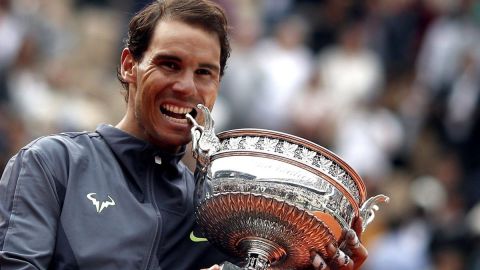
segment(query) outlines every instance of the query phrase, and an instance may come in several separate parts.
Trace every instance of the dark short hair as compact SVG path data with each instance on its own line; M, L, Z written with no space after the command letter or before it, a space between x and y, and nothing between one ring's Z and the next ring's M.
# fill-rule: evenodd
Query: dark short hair
M166 19L176 20L203 28L207 32L215 33L218 36L221 50L220 55L220 76L223 76L227 60L229 58L231 49L230 46L228 30L228 23L226 15L223 9L217 4L209 0L157 0L148 5L141 10L130 20L129 27L128 36L125 41L125 45L131 52L135 61L140 62L150 43L155 28L159 21ZM126 91L125 96L126 101L128 102L128 92L129 88L128 84L122 77L118 68L117 76Z

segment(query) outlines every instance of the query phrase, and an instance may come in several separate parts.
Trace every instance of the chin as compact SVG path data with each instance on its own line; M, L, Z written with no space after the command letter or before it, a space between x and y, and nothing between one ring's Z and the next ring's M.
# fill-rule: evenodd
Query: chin
M166 136L155 136L154 142L151 142L163 149L167 150L171 152L173 150L177 150L181 147L187 144L191 141L191 137L189 133L188 136L183 136L177 133L178 134L169 134Z

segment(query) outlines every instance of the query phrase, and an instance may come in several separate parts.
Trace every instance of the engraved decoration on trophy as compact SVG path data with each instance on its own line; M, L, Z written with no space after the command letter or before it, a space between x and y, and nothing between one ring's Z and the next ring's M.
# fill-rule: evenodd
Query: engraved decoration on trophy
M344 244L343 228L350 228L355 217L362 216L364 230L373 220L379 203L388 202L389 198L384 195L378 195L367 199L365 186L359 175L346 163L332 152L310 141L288 134L269 130L255 129L243 129L231 130L215 134L213 120L208 109L199 103L198 107L203 113L206 122L201 127L190 114L186 116L192 124L192 152L197 161L197 190L207 190L202 195L196 210L197 221L206 237L210 242L222 250L236 257L245 258L245 269L259 270L270 269L311 269L310 251L315 251L328 259L326 248L330 242L339 247Z

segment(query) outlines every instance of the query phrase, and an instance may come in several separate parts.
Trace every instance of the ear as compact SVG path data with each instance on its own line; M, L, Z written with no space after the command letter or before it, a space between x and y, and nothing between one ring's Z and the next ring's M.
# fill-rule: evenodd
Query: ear
M124 48L121 55L121 75L123 79L124 80L128 83L135 83L136 81L137 69L136 61L134 59L132 54L128 48Z

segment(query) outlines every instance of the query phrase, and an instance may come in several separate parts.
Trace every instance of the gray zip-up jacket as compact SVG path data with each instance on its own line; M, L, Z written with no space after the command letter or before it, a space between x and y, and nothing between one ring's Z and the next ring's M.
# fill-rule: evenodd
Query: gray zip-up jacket
M201 242L194 221L194 177L180 160L183 154L172 155L164 153L146 142L133 137L109 125L100 125L95 132L65 133L39 138L23 148L8 162L0 182L0 270L24 269L201 269L224 261L228 258L205 241Z

